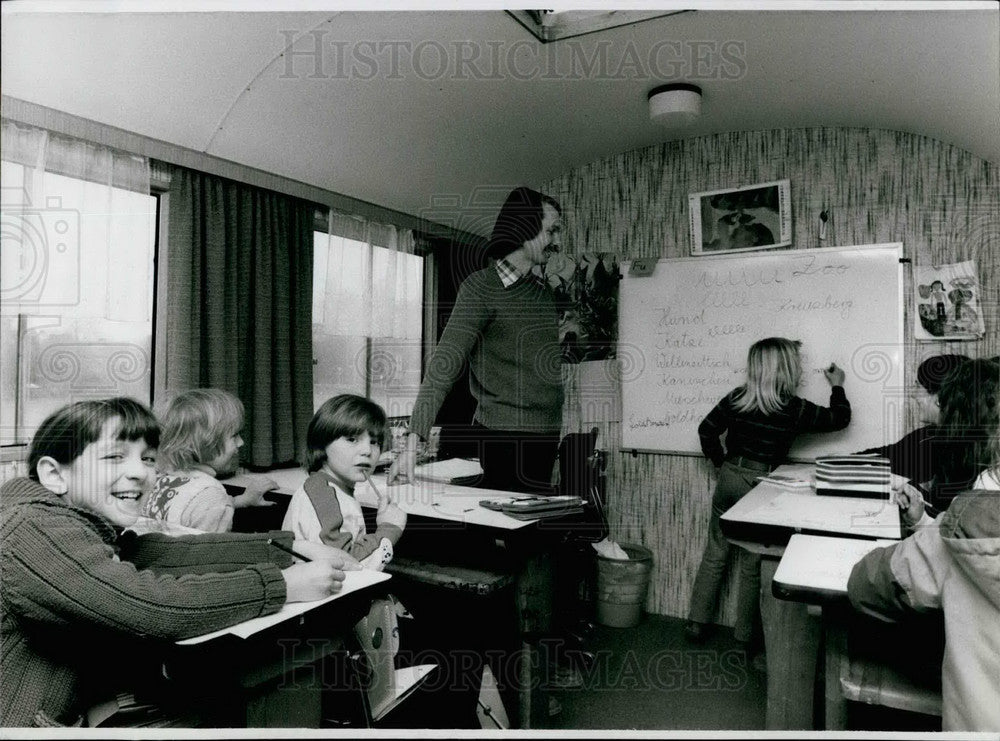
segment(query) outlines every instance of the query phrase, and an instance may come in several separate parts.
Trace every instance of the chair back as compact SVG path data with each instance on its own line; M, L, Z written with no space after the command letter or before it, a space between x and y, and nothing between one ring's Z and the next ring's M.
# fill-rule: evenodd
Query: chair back
M595 450L599 428L594 427L587 433L568 433L560 443L558 451L559 475L557 494L578 496L588 502L578 527L574 527L569 535L570 539L591 542L597 542L607 537L609 529L604 507L604 476L605 460L604 451Z

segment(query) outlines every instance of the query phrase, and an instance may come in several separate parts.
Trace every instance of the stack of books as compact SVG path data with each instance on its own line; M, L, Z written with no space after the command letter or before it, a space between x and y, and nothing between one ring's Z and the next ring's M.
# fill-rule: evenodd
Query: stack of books
M866 498L888 499L890 495L890 463L888 458L875 455L856 455L837 455L819 456L816 460L816 488L817 494Z

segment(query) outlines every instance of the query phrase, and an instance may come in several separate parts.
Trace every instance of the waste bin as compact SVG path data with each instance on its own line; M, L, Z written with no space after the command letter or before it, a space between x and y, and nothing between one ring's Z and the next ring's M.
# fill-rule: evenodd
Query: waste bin
M621 547L629 557L627 560L610 558L597 553L596 618L600 624L612 627L631 627L640 623L646 598L652 561L652 552L643 546L623 543Z

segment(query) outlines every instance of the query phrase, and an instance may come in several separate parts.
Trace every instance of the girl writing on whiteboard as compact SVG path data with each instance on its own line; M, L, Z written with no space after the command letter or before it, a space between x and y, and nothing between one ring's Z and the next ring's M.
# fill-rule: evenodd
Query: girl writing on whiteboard
M799 350L801 343L783 338L766 338L752 345L748 354L745 384L728 393L701 422L698 431L703 452L718 469L717 484L713 496L708 538L694 585L686 632L688 639L698 642L704 638L707 625L714 617L730 547L720 528L720 516L754 486L756 479L783 463L796 435L800 433L833 431L845 428L851 420L851 409L843 388L845 372L832 363L823 372L831 386L830 407L822 407L795 395L802 376L802 366ZM738 641L749 643L757 614L760 558L744 551L741 555L741 573L737 598L737 617L734 634Z

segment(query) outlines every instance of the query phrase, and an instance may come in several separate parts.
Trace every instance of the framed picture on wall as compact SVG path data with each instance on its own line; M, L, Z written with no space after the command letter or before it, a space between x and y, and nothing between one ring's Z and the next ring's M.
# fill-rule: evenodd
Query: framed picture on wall
M791 245L791 225L790 181L786 179L736 188L689 194L689 214L691 235L692 255L761 250Z

